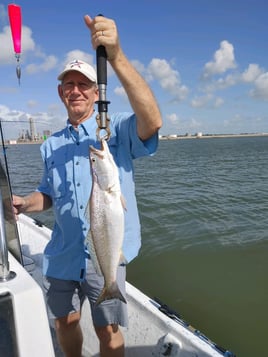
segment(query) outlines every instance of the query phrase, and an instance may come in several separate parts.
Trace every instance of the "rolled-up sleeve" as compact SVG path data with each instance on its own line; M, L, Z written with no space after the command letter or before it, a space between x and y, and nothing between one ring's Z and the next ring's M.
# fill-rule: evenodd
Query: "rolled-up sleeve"
M48 169L45 161L44 160L44 154L43 149L44 149L41 145L41 154L43 162L43 175L39 185L36 190L37 191L45 194L49 196L51 196L50 188L48 182Z

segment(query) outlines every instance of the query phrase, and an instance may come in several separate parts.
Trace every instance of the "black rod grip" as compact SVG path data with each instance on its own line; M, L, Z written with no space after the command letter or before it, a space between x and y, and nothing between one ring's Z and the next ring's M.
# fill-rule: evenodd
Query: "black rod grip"
M96 50L97 56L96 60L97 64L97 80L98 84L103 84L107 85L107 56L105 48L103 45L97 47L97 52Z
M107 54L104 46L101 45L97 47L96 53L97 71L97 78L98 84L103 84L107 85ZM98 14L98 16L103 16L102 14Z

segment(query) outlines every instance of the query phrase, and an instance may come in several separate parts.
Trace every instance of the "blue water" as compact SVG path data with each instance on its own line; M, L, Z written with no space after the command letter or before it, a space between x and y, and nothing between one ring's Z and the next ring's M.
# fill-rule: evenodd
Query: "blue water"
M268 263L268 137L249 137L245 138L223 138L168 140L160 141L158 153L153 157L135 161L136 190L141 220L143 245L139 257L128 266L128 280L150 296L159 298L179 313L194 326L220 345L233 351L240 357L268 356L266 344L268 287L267 281ZM12 189L15 194L26 194L36 187L41 177L42 168L38 145L15 145L8 148L7 153ZM52 227L52 212L34 215Z

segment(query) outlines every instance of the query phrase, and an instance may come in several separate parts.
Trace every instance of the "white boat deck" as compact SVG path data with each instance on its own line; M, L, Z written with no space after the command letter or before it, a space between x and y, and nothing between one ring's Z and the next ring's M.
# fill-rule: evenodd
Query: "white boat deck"
M227 351L221 350L208 339L186 323L177 315L170 312L171 318L161 312L159 304L127 282L127 296L129 315L129 327L123 329L126 347L126 357L168 356L191 357L195 356L202 357L210 357L235 356ZM47 227L33 223L35 221L25 215L21 215L18 224L18 228L21 239L23 254L35 261L33 265L30 259L26 267L34 279L42 286L42 252L50 236L51 232ZM97 357L99 353L98 341L93 328L90 311L88 302L83 305L81 324L84 336L83 354L87 357ZM60 357L64 356L60 352L54 340L56 352L56 357Z

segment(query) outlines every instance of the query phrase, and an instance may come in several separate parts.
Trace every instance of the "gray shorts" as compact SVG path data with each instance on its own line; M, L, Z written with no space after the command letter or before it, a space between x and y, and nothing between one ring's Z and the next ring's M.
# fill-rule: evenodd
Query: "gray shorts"
M87 297L91 307L91 312L93 324L98 327L106 326L112 324L116 324L127 327L128 323L128 319L127 304L118 299L106 300L96 306L95 303L104 285L104 279L96 273L91 260L88 261L87 273L85 281L81 282L75 281L62 280L49 277L44 277L44 288L46 293L47 303L49 309L48 313L50 318L64 317L74 312L81 310L82 304ZM117 273L117 282L122 295L126 298L125 282L126 276L126 266L119 266Z

